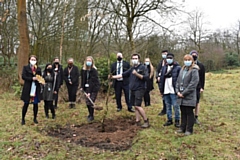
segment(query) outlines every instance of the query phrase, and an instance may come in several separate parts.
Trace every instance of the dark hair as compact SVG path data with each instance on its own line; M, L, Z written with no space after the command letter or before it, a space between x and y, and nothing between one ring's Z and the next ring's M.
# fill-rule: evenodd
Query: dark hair
M133 56L138 56L139 61L140 59L140 55L136 53L135 53L131 55L131 59Z
M174 57L174 54L173 53L169 53L168 52L167 57L169 56L170 57Z
M33 56L36 60L37 62L38 60L36 55L30 55L28 60L30 60Z
M50 65L52 65L52 69L53 67L54 66L50 63L47 63L44 70L43 75L43 79L47 74L47 67ZM53 75L53 71L49 74L51 74L52 77Z
M57 59L59 59L59 57L54 57L53 61Z
M168 50L162 50L162 52L160 53L168 52Z

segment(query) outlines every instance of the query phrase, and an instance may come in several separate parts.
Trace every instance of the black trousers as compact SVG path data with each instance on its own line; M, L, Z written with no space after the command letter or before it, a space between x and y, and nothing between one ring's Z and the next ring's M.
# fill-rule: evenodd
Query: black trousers
M58 94L59 90L57 90L57 94L54 94L54 105L57 109L58 105Z
M132 108L132 106L130 102L129 86L128 84L126 85L122 82L124 81L117 81L116 79L114 88L115 90L115 94L117 106L117 108L122 109L121 96L122 98L122 90L124 91L125 99L125 101L128 107L128 110L131 110Z
M29 103L24 103L22 110L22 120L25 120L25 117L28 109ZM38 104L33 104L33 108L34 118L35 120L37 118L38 108Z
M86 97L86 104L88 109L89 115L90 117L94 117L94 110L93 105L90 100ZM94 92L90 93L90 98L94 103L97 97L98 92ZM86 93L89 93L87 88Z
M191 132L192 134L193 130L194 122L195 120L193 110L195 106L184 106L180 105L181 115L181 123L180 127L184 132L187 131Z
M73 85L67 84L68 94L69 102L76 102L76 95L78 86L77 85Z
M55 116L55 110L53 105L53 101L48 101L44 100L44 106L45 114L48 118L49 109L50 109L53 117Z

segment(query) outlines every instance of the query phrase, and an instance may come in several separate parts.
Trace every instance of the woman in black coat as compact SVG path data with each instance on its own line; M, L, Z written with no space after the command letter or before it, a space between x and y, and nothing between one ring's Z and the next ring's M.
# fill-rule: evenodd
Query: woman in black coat
M100 87L100 83L99 81L97 69L95 66L94 62L93 57L89 56L85 59L83 67L81 71L81 86L80 90L82 90L88 94L86 96L88 96L94 103L95 101ZM89 114L87 118L89 122L94 120L94 111L93 104L89 101L90 100L86 97L86 103L88 110Z
M25 125L25 116L27 112L29 104L33 104L34 119L33 120L36 125L38 123L37 119L38 107L38 103L40 102L41 98L40 94L41 90L41 88L40 84L37 79L36 75L42 76L41 75L41 67L40 69L37 65L37 57L33 55L32 54L29 58L29 64L23 67L22 74L22 78L24 81L24 83L21 96L21 100L25 101L22 109L22 120L21 124L24 125Z
M150 96L150 91L154 89L153 85L154 71L154 67L153 67L151 62L149 58L145 58L145 62L144 64L146 67L148 71L149 77L149 78L146 82L146 90L144 96L145 107L149 106L151 105Z
M77 91L79 84L79 71L78 67L73 64L74 62L73 58L69 58L68 61L68 66L64 69L63 74L64 80L66 83L66 84L68 91L69 104L69 108L75 108L76 97Z
M53 105L54 95L56 95L59 88L58 76L59 75L54 72L53 71L52 65L49 63L48 63L45 68L43 75L43 77L45 81L44 87L43 89L43 93L44 107L46 118L50 118L49 117L48 113L50 108L52 115L52 119L55 119L55 110Z

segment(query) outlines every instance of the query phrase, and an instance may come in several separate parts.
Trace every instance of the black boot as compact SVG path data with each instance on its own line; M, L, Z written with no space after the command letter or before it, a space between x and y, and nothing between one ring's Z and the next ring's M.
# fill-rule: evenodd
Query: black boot
M37 118L38 108L38 104L34 104L33 108L34 114L34 120L33 120L35 124L38 124Z
M22 120L21 125L25 125L25 118L27 111L29 103L28 105L28 103L24 103L24 105L22 109Z
M175 126L176 128L180 128L180 124L179 120L175 120Z
M173 124L172 120L168 120L163 126L169 126Z

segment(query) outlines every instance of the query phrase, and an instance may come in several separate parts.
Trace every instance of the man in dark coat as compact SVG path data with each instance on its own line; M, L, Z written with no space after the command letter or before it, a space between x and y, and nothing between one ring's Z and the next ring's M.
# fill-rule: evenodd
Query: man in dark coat
M180 109L178 104L177 103L177 96L175 90L177 80L179 72L180 72L181 68L178 63L174 61L174 54L170 53L168 53L166 59L166 65L162 67L162 68L159 86L160 86L160 91L166 104L167 116L167 121L164 125L164 126L168 126L173 124L172 117L172 107L173 105L175 116L175 127L179 127L180 125Z
M194 60L195 64L197 64L199 68L198 72L199 74L199 82L197 86L197 92L196 90L197 98L197 103L195 109L195 122L196 124L200 124L199 119L198 121L198 116L200 108L200 102L199 104L200 98L200 92L201 94L204 90L205 80L205 68L203 64L199 61L198 60L198 52L196 50L193 50L190 52L190 56L191 54Z
M162 53L162 59L159 63L157 67L156 74L156 80L158 84L159 85L161 73L162 67L165 66L166 62L166 56L168 52L168 50L163 50ZM163 108L159 114L157 115L162 116L166 114L166 105L164 99L162 99ZM160 89L159 90L160 92ZM161 92L160 93L161 95Z
M23 67L22 74L22 78L24 81L24 83L21 96L21 101L22 99L24 101L24 105L22 109L22 120L21 124L24 125L25 125L25 118L28 108L29 104L32 103L33 105L34 118L33 120L36 125L38 123L37 118L38 108L38 104L42 98L40 92L41 92L41 88L40 84L37 79L37 75L41 76L41 67L40 69L37 65L37 57L33 55L29 57L29 64Z
M64 69L63 74L64 80L66 84L68 91L69 104L69 108L75 108L76 96L77 91L79 83L79 75L80 75L78 67L73 64L74 62L73 58L69 58L68 61L68 66Z
M121 78L113 80L113 85L115 92L116 101L117 105L117 110L118 112L122 110L122 102L121 104L122 91L124 91L125 99L126 103L128 107L128 111L131 112L135 112L132 110L132 106L129 99L129 78L127 77L123 77L125 78ZM111 71L112 75L117 75L121 74L126 71L130 68L130 64L127 62L123 60L123 56L122 53L117 53L117 62L114 62L111 66Z

